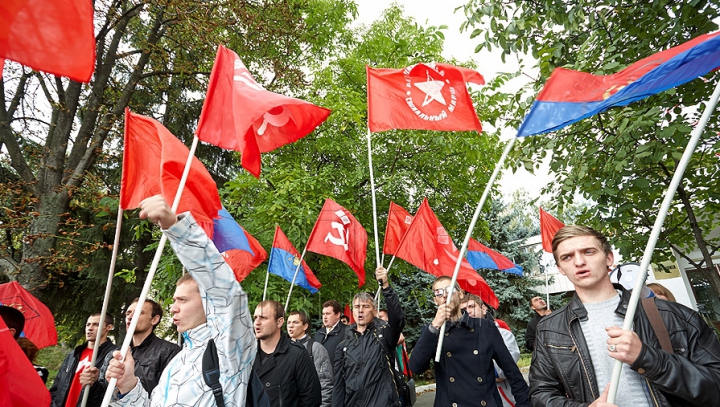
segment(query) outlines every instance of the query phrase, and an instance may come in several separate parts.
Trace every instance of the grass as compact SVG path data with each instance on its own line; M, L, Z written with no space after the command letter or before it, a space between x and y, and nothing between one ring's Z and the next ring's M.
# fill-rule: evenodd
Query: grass
M529 367L531 363L531 354L529 353L523 353L517 363L519 368Z
M71 350L61 347L63 346L53 346L51 347L47 347L40 350L36 359L36 364L47 368L49 372L49 376L46 385L48 389L50 388L66 355Z

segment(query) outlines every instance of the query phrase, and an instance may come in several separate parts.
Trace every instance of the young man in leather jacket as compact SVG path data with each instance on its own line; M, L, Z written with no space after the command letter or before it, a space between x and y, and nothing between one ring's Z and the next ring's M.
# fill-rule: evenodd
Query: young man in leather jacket
M720 344L710 328L697 313L680 304L656 299L654 303L669 334L673 353L663 351L641 302L634 318L633 330L622 330L622 326L630 295L620 286L611 284L608 272L615 259L606 237L587 226L566 226L557 233L553 240L553 253L559 269L575 286L576 294L567 305L547 316L538 324L536 344L529 377L531 399L533 406L588 405L592 407L623 406L656 406L717 405L717 390L720 385ZM624 363L615 405L607 402L608 386L616 359Z

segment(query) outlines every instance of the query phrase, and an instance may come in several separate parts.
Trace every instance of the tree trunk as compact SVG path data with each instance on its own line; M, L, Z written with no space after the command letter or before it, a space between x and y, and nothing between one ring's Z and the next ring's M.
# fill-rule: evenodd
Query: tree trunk
M677 193L682 202L688 216L688 220L696 242L703 258L705 267L697 270L706 276L715 293L720 297L720 276L713 266L713 261L706 244L699 226L689 199L681 183L678 187Z

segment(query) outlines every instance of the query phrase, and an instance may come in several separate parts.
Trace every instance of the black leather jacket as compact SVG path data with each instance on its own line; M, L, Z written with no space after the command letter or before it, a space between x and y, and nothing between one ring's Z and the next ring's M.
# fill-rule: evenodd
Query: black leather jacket
M135 374L140 380L146 391L151 394L153 389L157 386L162 372L170 361L181 349L178 345L159 338L153 333L150 334L139 346L131 346L131 351L135 364Z
M696 312L678 303L656 300L657 308L670 336L674 354L663 351L640 302L634 320L634 329L643 344L640 354L630 368L642 375L650 391L651 400L655 406L705 406L718 405L717 391L720 387L720 343L712 330ZM601 395L579 321L587 316L587 312L576 294L567 305L547 316L538 324L536 344L529 375L531 401L534 406L587 406ZM615 285L623 294L615 313L624 318L630 296L621 286Z

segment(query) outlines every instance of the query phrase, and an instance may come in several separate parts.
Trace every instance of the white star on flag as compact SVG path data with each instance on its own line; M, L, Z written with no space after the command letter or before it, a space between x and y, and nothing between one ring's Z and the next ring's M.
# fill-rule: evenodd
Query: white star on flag
M414 83L415 86L425 93L425 98L423 102L422 107L424 107L432 101L435 100L444 105L447 105L441 91L445 84L443 81L438 81L433 79L427 71L427 82L422 82Z

